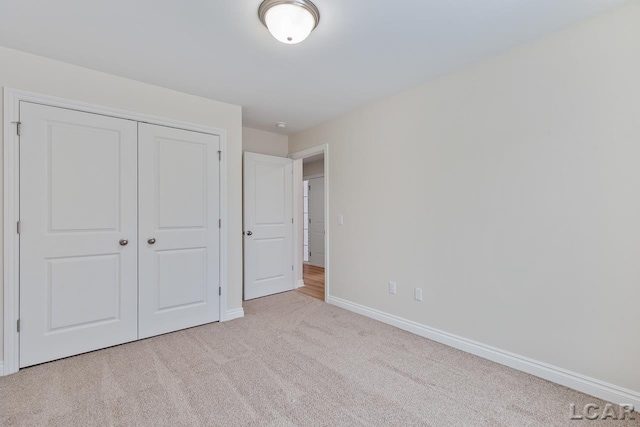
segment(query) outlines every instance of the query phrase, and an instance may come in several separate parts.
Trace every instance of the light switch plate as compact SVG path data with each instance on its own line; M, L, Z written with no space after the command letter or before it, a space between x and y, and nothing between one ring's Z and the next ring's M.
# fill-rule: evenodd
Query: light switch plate
M338 225L343 225L344 223L344 216L340 214L341 215L338 215L337 219Z

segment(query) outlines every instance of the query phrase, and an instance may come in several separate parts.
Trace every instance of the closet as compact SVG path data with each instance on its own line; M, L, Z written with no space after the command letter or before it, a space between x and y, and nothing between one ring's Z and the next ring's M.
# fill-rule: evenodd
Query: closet
M219 320L220 254L220 136L27 102L20 102L20 358L20 368L85 352Z

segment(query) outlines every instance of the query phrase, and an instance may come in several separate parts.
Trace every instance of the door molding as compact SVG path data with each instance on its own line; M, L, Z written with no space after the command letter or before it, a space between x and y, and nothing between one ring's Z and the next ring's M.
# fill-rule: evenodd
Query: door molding
M4 324L3 337L4 351L0 374L7 375L19 371L19 335L17 331L17 322L19 317L19 240L16 227L19 219L19 139L16 128L19 117L19 103L22 101L135 121L220 136L221 157L220 168L220 212L221 224L220 247L220 322L243 316L234 311L227 314L227 238L228 234L227 219L227 135L226 130L205 126L119 109L4 87L3 140L4 163L3 182L3 216L3 234Z
M330 295L330 249L329 245L330 239L329 198L329 143L289 154L289 158L296 160L300 160L318 154L324 154L324 174L325 190L324 199L325 221L325 293L324 301L328 301ZM303 283L302 276L303 257L302 256L302 240L301 223L302 219L299 213L302 209L301 202L302 196L302 180L297 178L302 176L302 170L299 171L299 175L296 174L294 168L294 212L294 226L293 241L296 257L296 261L294 267L295 280L298 284ZM301 161L298 167L302 168Z

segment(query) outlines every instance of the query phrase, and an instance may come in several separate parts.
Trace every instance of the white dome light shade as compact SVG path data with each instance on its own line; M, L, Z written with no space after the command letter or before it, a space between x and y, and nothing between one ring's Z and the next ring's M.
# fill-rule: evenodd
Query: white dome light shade
M281 42L289 44L299 43L308 37L315 25L314 19L310 12L303 8L292 4L283 4L272 7L266 14L265 19L267 27L273 36Z
M259 16L272 35L279 41L286 44L295 44L301 42L307 38L313 29L317 26L319 18L319 13L313 4L305 0L266 0L261 6L259 10Z

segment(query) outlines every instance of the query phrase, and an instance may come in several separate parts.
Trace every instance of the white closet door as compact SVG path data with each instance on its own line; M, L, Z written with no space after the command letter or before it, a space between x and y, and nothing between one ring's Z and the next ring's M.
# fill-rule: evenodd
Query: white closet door
M309 259L309 264L321 267L325 266L325 225L324 204L325 190L324 177L309 179L308 201L309 205L309 250L310 254Z
M218 153L220 142L218 136L141 123L139 130L139 339L219 320L219 165Z
M136 122L41 105L21 102L20 173L20 222L20 367L28 366L137 339L137 135Z
M245 281L244 298L247 300L294 289L293 278L293 161L289 159L253 153L244 152L244 219L245 237L244 241L245 263Z

